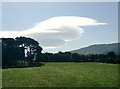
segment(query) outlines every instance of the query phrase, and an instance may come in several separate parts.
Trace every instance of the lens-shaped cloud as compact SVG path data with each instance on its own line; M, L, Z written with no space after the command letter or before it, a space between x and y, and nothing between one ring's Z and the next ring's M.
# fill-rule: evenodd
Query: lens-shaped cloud
M34 27L24 31L22 32L27 33L25 32L29 33L33 32L31 33L36 32L57 32L55 31L50 29L56 29L62 26L75 27L85 26L100 25L104 25L107 23L99 23L95 20L91 18L85 17L71 16L61 16L57 17L54 17L43 21L39 23Z
M53 48L58 47L64 44L69 41L71 41L75 39L80 38L81 34L82 35L84 31L85 30L80 27L83 26L87 26L100 25L104 25L107 23L100 23L95 20L91 18L86 17L70 16L61 16L59 17L54 17L43 21L39 23L35 26L33 28L27 29L23 31L13 32L14 31L8 32L9 31L5 32L0 32L0 36L3 37L14 37L14 38L18 36L25 36L33 38L38 41L43 48Z

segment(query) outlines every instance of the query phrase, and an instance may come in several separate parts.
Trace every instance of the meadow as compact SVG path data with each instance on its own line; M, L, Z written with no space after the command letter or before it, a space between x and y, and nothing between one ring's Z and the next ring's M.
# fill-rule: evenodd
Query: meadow
M3 75L2 80L2 86L5 87L117 87L118 85L118 64L114 64L96 63L92 63L88 62L84 63L76 62L46 62L45 65L38 67L20 68L13 68L3 69L2 72Z

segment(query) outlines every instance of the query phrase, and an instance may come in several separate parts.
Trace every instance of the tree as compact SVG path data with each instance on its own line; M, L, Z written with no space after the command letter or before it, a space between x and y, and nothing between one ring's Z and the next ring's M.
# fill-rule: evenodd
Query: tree
M24 53L23 49L16 46L15 44L15 40L12 38L2 38L2 60L3 58L2 63L4 68L5 67L14 66L12 65L16 66L18 61L24 59Z
M37 59L41 57L39 55L41 54L42 48L40 47L38 42L31 38L21 37L16 37L18 38L14 38L16 39L16 43L18 47L24 47L24 52L26 49L27 59L30 63L31 65L33 62L33 58L35 62L35 60L39 60ZM37 56L37 57L36 58L36 56ZM34 57L35 57L35 58L34 59ZM38 57L38 56L39 56L39 57Z
M72 60L76 62L80 61L80 55L76 53L73 53L72 56Z
M108 52L106 56L107 56L107 62L110 63L116 63L117 59L116 61L117 54L116 56L115 52L111 51L113 52Z
M33 39L24 37L18 37L14 39L12 38L2 38L2 56L3 62L2 60L3 67L14 67L12 66L16 67L19 65L17 64L24 63L25 63L25 58L25 54L27 54L27 59L26 61L30 63L28 64L31 64L32 66L33 62L33 58L34 60L37 53L37 57L38 58L41 58L39 57L38 56L40 53L41 55L42 48L40 47L38 42ZM27 52L28 53L25 53L25 49ZM35 59L37 60L39 59L37 59Z

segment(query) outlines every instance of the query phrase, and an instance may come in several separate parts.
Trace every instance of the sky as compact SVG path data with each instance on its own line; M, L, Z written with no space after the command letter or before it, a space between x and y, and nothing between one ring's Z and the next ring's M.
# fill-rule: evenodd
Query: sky
M66 51L78 49L84 47L95 44L105 44L118 42L118 3L116 2L18 2L6 2L2 3L2 26L0 26L1 29L2 27L2 33L3 37L7 37L7 35L11 37L16 36L23 35L36 39L43 48L43 52L51 52Z

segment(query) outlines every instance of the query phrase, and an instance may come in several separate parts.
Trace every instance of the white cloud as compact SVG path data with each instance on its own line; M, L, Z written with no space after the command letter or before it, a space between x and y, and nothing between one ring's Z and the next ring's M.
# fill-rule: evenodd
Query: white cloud
M24 33L28 32L26 33L40 32L58 32L54 30L50 30L52 29L56 29L62 26L66 26L70 27L68 26L73 27L85 26L98 25L102 25L107 23L98 23L96 20L86 17L70 16L61 16L59 17L55 17L51 18L39 23L34 27L30 29L23 31Z
M64 44L68 41L71 41L80 37L84 31L81 27L81 26L85 26L100 25L104 25L107 23L99 23L95 20L90 18L85 17L69 16L62 16L58 17L55 17L51 18L39 23L34 27L23 31L6 31L0 32L0 37L12 37L14 38L20 36L25 36L33 38L38 41L43 48L55 48L60 46Z
M0 31L0 38L14 38L18 36L23 35L23 33L22 35L20 31Z

